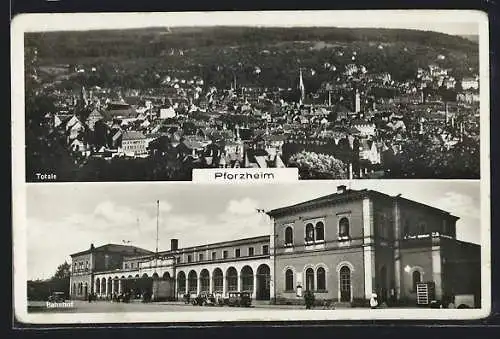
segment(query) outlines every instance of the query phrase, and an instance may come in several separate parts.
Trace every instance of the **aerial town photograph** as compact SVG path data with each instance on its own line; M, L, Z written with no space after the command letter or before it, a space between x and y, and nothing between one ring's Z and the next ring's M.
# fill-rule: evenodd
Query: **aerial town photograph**
M96 182L109 181L191 181L193 169L216 168L298 168L299 179L480 179L479 62L478 35L456 35L412 29L314 27L222 27L159 27L107 30L33 32L25 34L25 103L26 181Z
M350 310L391 310L418 309L427 312L431 309L479 309L484 296L481 287L484 258L481 253L485 231L480 214L479 181L397 180L397 184L390 186L379 180L355 181L310 181L291 184L259 184L221 185L215 190L213 184L153 183L81 185L28 185L27 222L27 307L29 313L160 312L237 313L243 311L336 310L344 314ZM65 239L54 247L53 242L39 241L50 231ZM53 204L59 204L59 213L53 213ZM60 202L60 196L72 196Z

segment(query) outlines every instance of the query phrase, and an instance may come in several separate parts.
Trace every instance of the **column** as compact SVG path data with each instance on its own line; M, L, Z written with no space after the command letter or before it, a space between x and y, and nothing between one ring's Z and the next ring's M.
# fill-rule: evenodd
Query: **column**
M106 296L110 294L109 287L109 278L106 278L105 281L105 292Z
M269 262L270 270L270 298L272 301L275 296L276 285L275 283L276 279L275 272L275 233L274 220L270 215L268 219L270 231L270 243L269 248L270 258Z
M393 213L394 223L394 233L393 233L395 241L394 242L394 283L395 295L397 299L401 299L401 256L400 252L401 226L401 219L398 201L397 202L397 197L394 203Z
M185 284L184 293L190 294L189 288L187 275L186 274Z
M241 292L241 275L240 271L237 271L237 291L240 292Z
M223 296L226 296L227 290L227 281L225 273L223 272L222 276L223 284Z
M111 281L111 294L113 295L115 292L115 281L113 278Z
M212 293L213 293L213 272L211 276L209 273L209 292Z
M119 279L118 282L118 293L121 294L122 292L122 279Z
M372 239L373 239L373 205L372 201L368 198L364 198L362 204L363 214L363 243L364 265L364 276L365 298L370 299L373 292L374 283L375 277L375 265L374 256L375 256Z
M256 299L257 291L257 276L256 271L254 271L253 276L253 296L252 294L253 299Z
M432 246L432 277L435 284L435 296L437 300L441 300L442 296L442 282L441 259L440 246L438 245L436 246Z
M197 284L197 295L199 295L201 290L201 278L199 274L198 273Z

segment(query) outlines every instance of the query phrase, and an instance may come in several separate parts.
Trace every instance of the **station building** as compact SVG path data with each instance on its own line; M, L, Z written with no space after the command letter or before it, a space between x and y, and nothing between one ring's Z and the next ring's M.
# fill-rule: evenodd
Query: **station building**
M203 291L225 295L232 291L246 291L252 293L253 298L260 300L269 300L271 296L270 286L271 278L269 240L269 235L192 247L178 248L178 239L171 239L171 249L157 254L146 250L130 246L110 245L94 248L71 255L73 263L88 262L88 270L81 272L73 270L70 281L71 289L71 297L75 299L88 299L88 293L93 293L98 297L104 297L129 291L135 296L147 291L151 292L153 281L159 279L170 281L174 286L174 294L169 297L173 299L180 299L184 294L197 295ZM107 253L110 249L115 250L119 248L123 249L118 263L106 266L92 266L92 261L86 260L91 256L96 257L96 253ZM136 253L130 253L130 248L136 249Z
M416 300L416 284L420 282L432 282L437 300L458 294L472 294L480 301L480 245L456 240L456 222L459 218L443 210L401 197L388 195L372 190L352 190L340 185L335 193L305 202L268 211L270 226L270 235L183 248L179 248L177 239L171 239L171 250L157 253L131 246L107 245L72 254L71 298L86 298L89 292L102 297L125 291L141 292L150 289L154 279L170 281L174 287L173 299L181 298L185 293L196 295L203 291L226 295L231 291L249 291L256 300L275 300L285 302L301 299L305 290L313 291L317 299L348 303L369 299L374 291L382 301L388 298Z

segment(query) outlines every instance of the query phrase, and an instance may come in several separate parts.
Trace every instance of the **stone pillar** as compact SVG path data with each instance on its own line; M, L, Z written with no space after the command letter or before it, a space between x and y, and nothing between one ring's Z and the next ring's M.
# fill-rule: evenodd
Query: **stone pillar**
M185 287L184 293L186 293L190 294L189 288L187 275L186 274Z
M441 257L440 246L438 245L436 246L432 246L432 278L435 284L435 296L437 300L441 300L442 296L442 278Z
M394 283L395 295L397 299L401 299L401 262L400 243L402 235L401 232L401 217L400 212L399 203L397 198L395 198L393 209L394 231L393 235L395 240L394 241Z
M109 285L109 278L106 278L105 281L105 292L106 296L110 294Z
M253 293L252 295L253 299L256 299L257 289L257 276L256 272L254 272L253 277Z
M115 291L115 281L113 278L111 281L111 294L114 295Z
M226 296L227 292L227 281L225 273L223 272L222 276L223 284L223 296Z
M198 274L197 287L197 295L199 295L201 290L201 279L199 275Z
M372 201L368 198L364 198L362 203L363 213L363 243L364 265L364 276L365 298L370 299L373 292L373 288L375 284L375 263L374 256L375 254L373 244L373 205Z
M118 282L118 293L121 294L122 292L122 279L119 279Z
M237 271L237 291L240 292L241 292L241 275L240 271Z
M270 258L269 262L270 270L270 299L273 300L276 294L276 280L275 263L276 259L275 242L276 237L275 234L276 232L274 223L274 219L270 216L268 216L268 225L270 229L270 243L269 248Z
M213 273L211 277L209 273L209 292L212 293L213 293Z

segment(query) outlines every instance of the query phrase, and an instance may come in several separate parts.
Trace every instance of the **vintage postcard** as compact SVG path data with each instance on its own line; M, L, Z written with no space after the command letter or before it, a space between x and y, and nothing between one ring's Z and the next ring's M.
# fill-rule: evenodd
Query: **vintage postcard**
M419 319L477 319L487 317L491 308L489 121L489 39L487 14L475 10L415 10L393 11L304 11L156 13L28 14L15 17L12 24L12 94L14 313L18 323L41 325L127 323L206 323L236 321Z
M301 179L480 179L480 119L481 93L487 95L487 60L480 62L481 54L487 59L487 17L480 12L394 12L364 11L353 16L343 12L227 13L112 14L21 16L14 20L15 74L17 97L24 97L24 120L26 156L25 177L27 182L176 181L192 180L192 169L275 168L296 168Z

